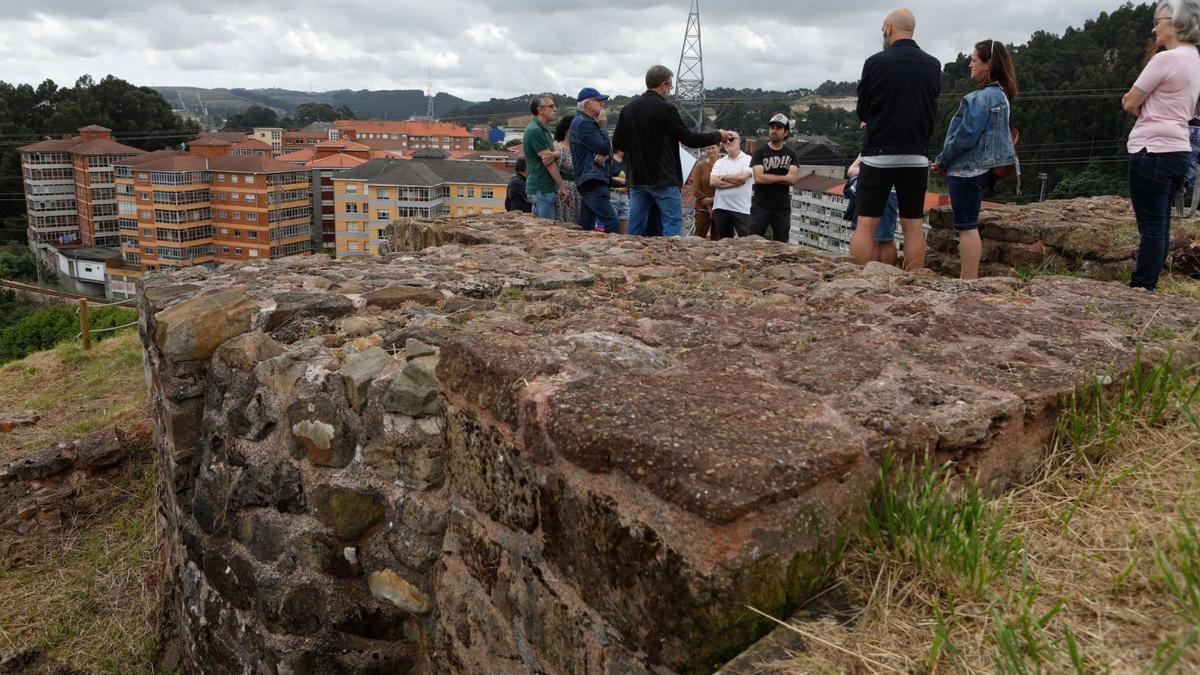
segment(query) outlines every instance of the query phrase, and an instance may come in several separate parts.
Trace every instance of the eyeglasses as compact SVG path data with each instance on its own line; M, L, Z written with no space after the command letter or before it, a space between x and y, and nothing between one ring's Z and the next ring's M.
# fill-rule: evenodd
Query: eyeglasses
M1154 27L1157 27L1158 23L1162 21L1173 21L1173 17L1156 17L1153 22Z
M556 104L552 103L550 104L545 104L541 106L540 107L540 108L544 108L557 109L557 108Z

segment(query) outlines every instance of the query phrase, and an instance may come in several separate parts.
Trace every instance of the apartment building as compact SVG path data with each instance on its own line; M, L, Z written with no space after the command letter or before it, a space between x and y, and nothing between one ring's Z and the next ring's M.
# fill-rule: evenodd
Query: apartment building
M321 142L330 140L328 132L319 130L283 130L281 136L282 154L293 152L307 148L311 148Z
M389 149L416 150L426 148L434 148L446 151L474 150L475 137L465 128L454 123L432 121L340 120L335 123L340 139L356 141L375 148L374 141L382 142L377 149Z
M232 145L232 156L261 157L271 158L279 156L274 147L267 142L255 137L248 137Z
M192 152L161 151L117 162L114 166L117 187L121 253L124 264L144 270L195 265L209 265L262 258L277 258L312 251L312 193L309 173L303 169L262 156L234 156L230 145L227 154L212 155L214 145L200 146Z
M336 255L340 256L378 253L387 225L400 218L429 218L502 212L510 175L480 162L431 159L375 159L333 176L336 235Z
M282 146L283 146L283 128L257 127L252 129L252 133L250 137L266 144L270 147L270 157L276 157L283 153Z
M115 161L144 153L144 151L114 141L110 129L95 124L79 129L79 136L42 141L19 148L26 205L29 244L48 243L81 244L87 246L116 246L119 239L112 165Z
M852 231L848 222L843 219L847 206L847 200L843 193L845 180L811 173L801 178L792 191L791 242L822 251L844 254L848 254ZM928 212L932 207L950 204L948 194L927 193L924 207L926 214L924 229L928 231ZM898 248L902 250L903 236L898 226L896 239Z

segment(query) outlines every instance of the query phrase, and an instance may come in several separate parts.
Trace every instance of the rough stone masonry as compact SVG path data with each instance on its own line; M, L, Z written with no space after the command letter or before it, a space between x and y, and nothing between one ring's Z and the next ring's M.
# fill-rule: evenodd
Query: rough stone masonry
M972 284L870 264L866 269L774 242L637 239L570 231L516 213L461 221L404 221L393 226L391 255L335 261L317 256L149 276L141 300L142 332L157 428L160 521L165 533L165 625L178 639L177 664L194 673L626 673L711 672L772 627L746 606L782 617L807 598L821 570L823 545L862 508L885 452L950 459L997 490L1023 477L1041 458L1062 401L1101 372L1118 379L1131 368L1139 341L1152 361L1174 346L1195 355L1200 303L1076 278L988 279Z

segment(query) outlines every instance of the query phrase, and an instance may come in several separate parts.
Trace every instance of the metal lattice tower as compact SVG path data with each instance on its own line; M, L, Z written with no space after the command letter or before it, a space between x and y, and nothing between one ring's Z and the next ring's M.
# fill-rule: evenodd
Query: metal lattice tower
M693 129L699 130L703 127L705 94L703 71L699 7L699 0L692 0L679 63L676 73L675 90L675 101L685 121L689 123Z
M432 80L431 67L428 71L427 100L427 107L426 118L431 121L434 120L434 104L433 100L434 96L432 88Z

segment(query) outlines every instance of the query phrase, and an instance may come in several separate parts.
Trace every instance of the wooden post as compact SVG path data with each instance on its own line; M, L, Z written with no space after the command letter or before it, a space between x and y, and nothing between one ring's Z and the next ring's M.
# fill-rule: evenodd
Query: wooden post
M89 350L91 345L90 334L90 323L88 311L88 306L86 298L80 298L79 301L80 320L82 341L82 349Z

